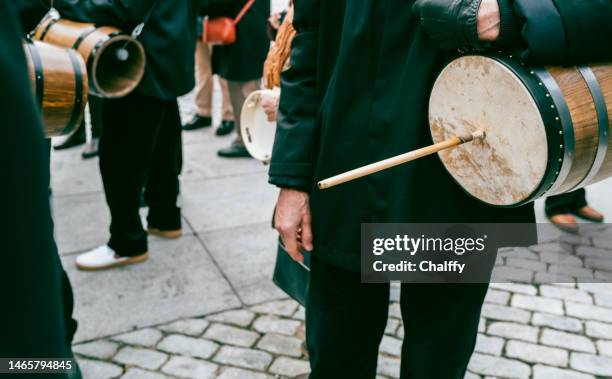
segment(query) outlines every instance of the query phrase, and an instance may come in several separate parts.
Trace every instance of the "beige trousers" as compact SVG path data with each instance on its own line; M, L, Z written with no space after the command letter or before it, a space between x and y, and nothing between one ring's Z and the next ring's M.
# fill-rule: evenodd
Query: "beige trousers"
M261 79L251 81L241 82L228 81L229 94L234 111L235 121L235 129L237 133L234 143L237 144L244 145L240 131L240 119L242 107L247 97L253 92L261 88Z
M211 117L212 113L212 100L214 84L211 63L211 47L199 39L196 44L195 68L196 82L196 94L195 99L197 112L200 116ZM221 87L222 97L222 120L234 120L234 112L230 101L227 81L219 77L219 82Z

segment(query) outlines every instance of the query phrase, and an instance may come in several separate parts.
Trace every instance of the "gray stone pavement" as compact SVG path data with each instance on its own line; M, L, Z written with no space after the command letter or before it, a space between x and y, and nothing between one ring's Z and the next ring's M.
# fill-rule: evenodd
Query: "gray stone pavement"
M173 241L150 238L151 259L144 264L103 272L79 272L74 265L75 254L107 242L109 219L96 160L80 160L80 149L54 153L52 162L53 200L57 240L62 260L74 287L77 319L80 323L74 348L86 378L208 378L237 379L305 376L308 372L308 365L302 351L304 310L273 286L270 280L274 261L276 237L269 222L277 190L266 183L266 167L250 159L224 160L216 157L216 149L230 142L231 137L216 138L210 130L184 133L184 169L182 177L182 198L185 236ZM572 284L533 285L527 284L493 284L486 299L476 350L469 367L469 378L612 378L612 284ZM398 303L399 287L393 286L388 326L380 348L379 372L381 379L398 377L401 340L403 334ZM562 247L582 258L612 253L609 243L601 245L595 237L567 237ZM612 199L609 195L612 184L608 182L589 189L591 201L612 217ZM536 248L530 250L506 251L502 258L521 268L521 259L544 261L545 248ZM185 119L192 114L191 95L181 101ZM553 269L545 261L543 269Z

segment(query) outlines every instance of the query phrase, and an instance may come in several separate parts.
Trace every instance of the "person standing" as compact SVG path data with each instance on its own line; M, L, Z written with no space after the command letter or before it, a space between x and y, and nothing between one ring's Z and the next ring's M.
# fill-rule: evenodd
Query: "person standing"
M77 268L85 270L98 270L142 262L149 258L147 233L167 238L181 237L181 216L178 202L179 188L179 176L182 166L181 125L177 97L189 92L194 87L194 65L197 13L199 9L197 1L173 0L135 0L127 2L108 0L55 0L53 4L62 16L73 20L117 27L123 30L130 31L140 24L144 25L139 39L145 48L147 61L144 77L135 91L123 98L104 100L102 111L103 128L99 150L101 171L107 203L111 214L110 237L108 243L78 256L76 260ZM149 207L147 231L142 226L139 213L140 195L145 187L145 200Z
M303 254L310 254L310 281L306 303L306 334L312 378L375 378L378 350L387 321L390 284L361 284L361 223L535 223L533 204L506 210L490 207L470 197L455 182L434 155L324 191L316 189L316 181L432 143L428 121L428 103L432 85L445 62L460 50L519 47L521 55L533 62L558 63L612 58L607 39L612 33L612 5L611 1L554 0L423 0L295 1L294 26L297 32L292 44L290 68L282 74L277 130L269 172L269 182L280 188L274 220L285 248L295 261L303 261ZM405 333L402 349L401 379L463 379L475 345L481 309L488 284L407 284L402 284L400 304ZM519 243L535 243L535 238L526 238Z
M270 0L255 0L236 26L236 41L232 44L213 47L212 60L213 72L228 81L229 94L234 112L236 135L230 146L219 150L218 155L222 157L246 157L250 156L244 145L240 132L240 115L243 104L249 94L260 88L263 74L263 66L270 44L266 29L267 21L270 15ZM204 0L203 13L212 18L221 16L235 18L246 5L248 0L228 0L224 2L216 0Z
M188 131L212 126L212 111L214 83L211 61L212 46L202 41L203 17L198 18L197 28L199 32L196 44L195 68L196 84L195 95L196 113L190 121L183 125L183 130ZM229 96L228 86L226 80L219 78L219 84L221 89L222 99L222 119L220 124L215 133L218 137L231 133L234 129L234 116L232 107Z
M588 205L586 198L586 190L583 188L567 193L548 197L545 201L545 214L553 224L562 230L572 233L578 233L578 226L576 216L589 221L600 223L604 221L604 215Z

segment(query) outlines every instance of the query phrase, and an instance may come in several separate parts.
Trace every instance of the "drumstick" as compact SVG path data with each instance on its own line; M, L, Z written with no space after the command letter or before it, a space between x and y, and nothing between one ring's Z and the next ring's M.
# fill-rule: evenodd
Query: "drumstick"
M470 142L474 140L481 140L486 137L485 132L480 130L471 134L463 136L457 136L430 146L409 152L358 168L338 175L321 181L317 184L320 189L326 189L375 173L382 171L389 168L421 158L426 156Z

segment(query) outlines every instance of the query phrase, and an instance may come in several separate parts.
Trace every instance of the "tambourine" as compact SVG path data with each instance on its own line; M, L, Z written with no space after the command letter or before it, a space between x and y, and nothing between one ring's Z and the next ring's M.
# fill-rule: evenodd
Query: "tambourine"
M241 119L240 132L246 148L250 155L254 158L264 163L269 163L271 159L272 151L276 130L276 122L270 122L261 104L262 97L268 95L278 97L278 91L272 90L259 90L250 94L247 98L243 106L241 114Z

